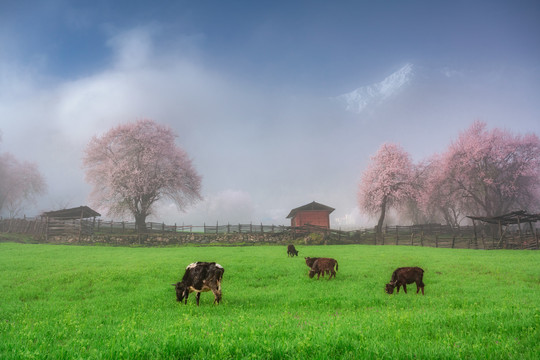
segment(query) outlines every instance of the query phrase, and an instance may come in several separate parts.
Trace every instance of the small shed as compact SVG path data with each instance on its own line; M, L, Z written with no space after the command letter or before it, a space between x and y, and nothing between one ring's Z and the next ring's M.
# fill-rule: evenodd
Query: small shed
M292 209L287 217L291 219L291 227L298 227L306 225L311 225L329 229L330 227L330 220L329 216L335 209L325 205L312 201L314 202Z
M540 214L530 214L523 210L519 210L507 214L491 217L468 216L473 222L475 236L477 238L476 221L479 221L498 226L499 240L495 248L501 248L506 239L506 245L508 245L508 240L505 236L510 226L517 225L521 247L525 244L533 242L536 249L539 249L539 242L538 235L534 226L533 223L540 221ZM528 239L522 228L522 224L529 224L530 230L530 235L531 239Z
M102 215L87 206L81 206L75 208L65 209L54 211L44 212L41 216L48 218L53 218L67 220L79 219L94 218Z
M77 235L80 242L81 236L92 235L95 223L95 218L102 215L87 206L79 206L81 207L45 212L40 216L46 218L46 237L57 235ZM92 221L85 219L89 219L92 218Z

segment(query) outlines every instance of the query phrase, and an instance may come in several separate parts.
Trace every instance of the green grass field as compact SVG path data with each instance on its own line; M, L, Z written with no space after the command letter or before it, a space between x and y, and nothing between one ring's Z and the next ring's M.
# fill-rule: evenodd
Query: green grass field
M540 351L540 251L477 251L396 246L299 246L300 258L287 258L285 246L139 248L70 246L0 243L0 359L281 359L285 358L310 359L396 359L403 358L538 359ZM192 293L187 305L177 303L172 283L180 280L186 265L195 261L216 261L225 267L222 304L214 306L212 293L202 293L199 308ZM408 294L386 295L383 290L393 271L398 266L420 266L425 269L426 296L416 295L416 285L410 285ZM338 259L339 267L336 280L309 279L303 256L326 256Z

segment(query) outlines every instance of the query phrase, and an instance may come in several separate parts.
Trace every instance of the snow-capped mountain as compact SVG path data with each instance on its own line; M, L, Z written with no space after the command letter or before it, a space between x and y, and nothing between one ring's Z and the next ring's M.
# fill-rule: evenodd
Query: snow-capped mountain
M409 63L404 66L378 83L373 84L361 87L348 93L340 95L335 98L339 102L344 104L347 111L355 113L361 113L372 105L377 105L397 93L409 84L414 75L414 70L413 65Z

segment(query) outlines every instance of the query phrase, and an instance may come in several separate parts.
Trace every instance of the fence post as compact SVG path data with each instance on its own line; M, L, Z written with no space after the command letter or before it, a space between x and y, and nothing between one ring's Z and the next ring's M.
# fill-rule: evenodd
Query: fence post
M438 249L438 235L435 235L436 248L437 247Z
M455 245L455 241L456 237L454 234L452 240L452 244L451 248L453 249Z
M398 245L399 237L399 226L396 225L396 238L395 245Z

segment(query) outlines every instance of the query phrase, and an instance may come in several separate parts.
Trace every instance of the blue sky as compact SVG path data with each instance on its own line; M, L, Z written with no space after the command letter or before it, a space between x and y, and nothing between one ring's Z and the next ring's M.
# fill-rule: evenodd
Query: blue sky
M49 184L49 192L28 215L59 206L78 206L87 202L88 189L81 166L82 151L88 140L115 125L147 117L171 126L179 135L178 143L188 151L203 178L203 203L182 213L165 204L156 216L172 222L283 222L290 209L315 200L336 208L333 221L341 226L371 223L356 209L356 189L362 170L383 141L399 142L417 161L443 149L475 120L483 120L491 127L505 127L517 133L540 132L540 40L540 3L536 1L101 1L5 1L0 2L0 152L9 151L21 159L38 163ZM358 88L371 89L405 66L411 66L408 84L392 90L392 96L370 100L371 106L361 113L347 112L333 99Z

